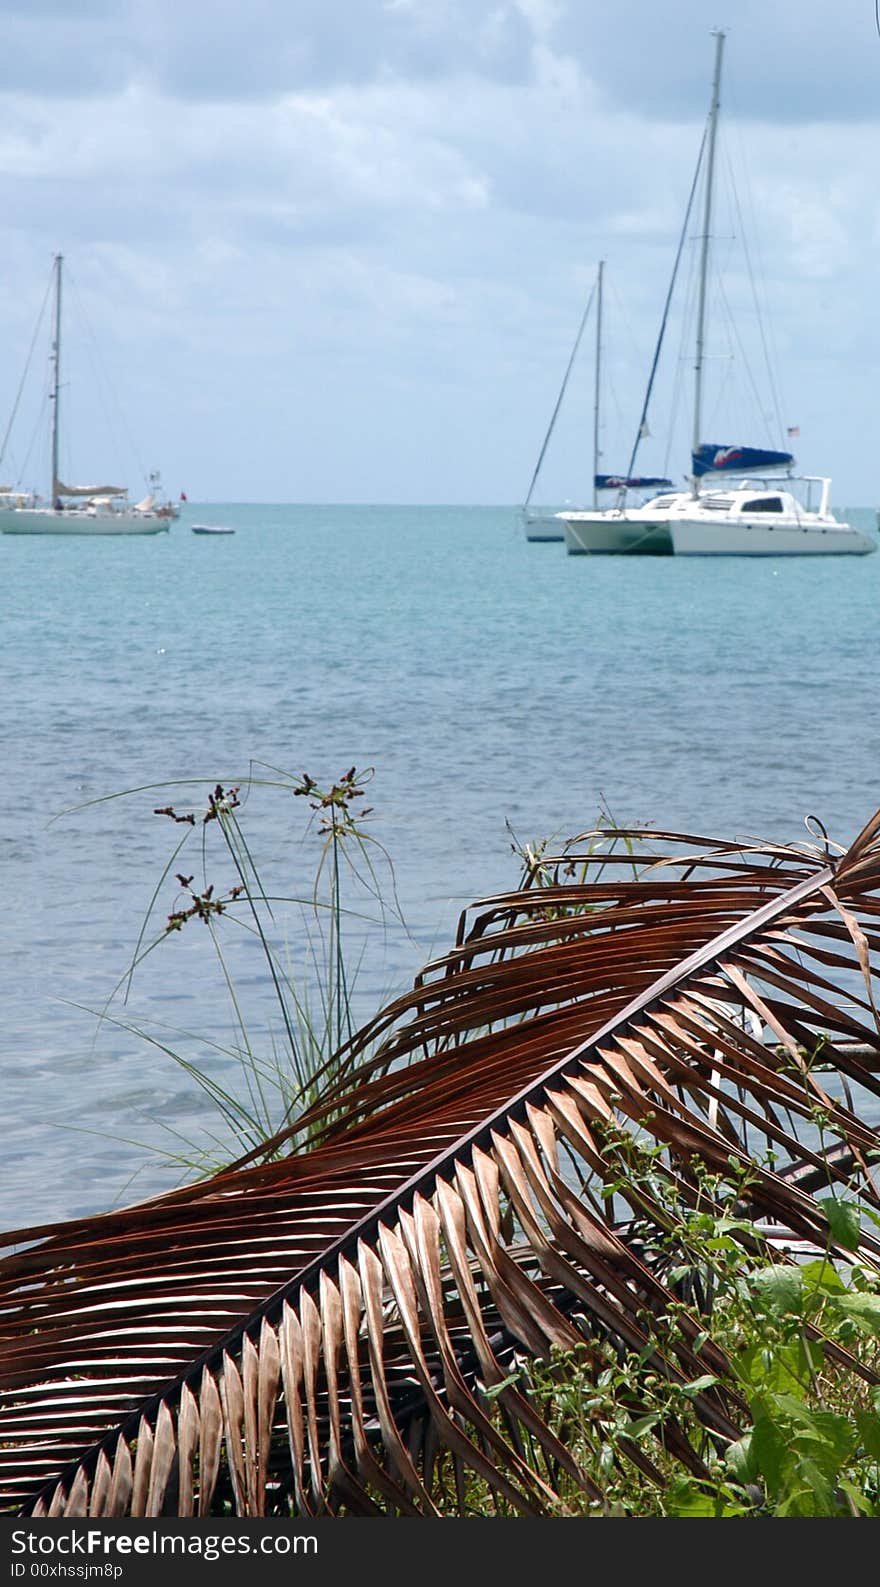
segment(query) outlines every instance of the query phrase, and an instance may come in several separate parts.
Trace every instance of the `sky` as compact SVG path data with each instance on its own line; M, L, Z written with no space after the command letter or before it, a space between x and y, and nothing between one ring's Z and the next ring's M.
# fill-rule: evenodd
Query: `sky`
M716 27L726 31L717 190L732 176L729 199L715 207L708 346L713 396L707 422L722 426L722 398L738 378L753 398L760 432L704 435L719 444L762 443L795 427L798 466L833 478L837 505L878 501L874 438L880 324L876 310L880 236L880 44L872 0L668 0L305 0L0 0L0 346L0 431L6 432L0 478L43 486L42 422L26 393L45 387L46 355L35 332L55 253L65 256L62 399L64 471L81 480L116 473L139 494L143 474L159 467L167 492L197 501L520 503L525 496L600 259L605 261L601 399L602 467L626 467L709 105ZM680 323L672 317L640 468L685 471L691 357L685 288L694 273L699 222L686 231ZM556 504L587 499L592 465L594 330L588 324L535 495Z

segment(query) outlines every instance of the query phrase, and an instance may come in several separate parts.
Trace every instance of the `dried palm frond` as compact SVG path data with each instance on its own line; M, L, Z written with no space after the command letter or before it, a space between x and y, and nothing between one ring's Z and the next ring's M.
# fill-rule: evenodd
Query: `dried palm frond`
M291 1131L214 1177L119 1212L8 1233L0 1273L0 1488L5 1509L38 1515L207 1515L227 1502L238 1514L435 1514L479 1484L504 1512L552 1514L563 1481L601 1501L601 1486L551 1424L517 1365L579 1348L598 1369L608 1352L651 1351L654 1370L672 1384L693 1384L694 1426L665 1426L662 1456L648 1429L625 1452L649 1479L662 1484L668 1459L698 1476L708 1454L740 1436L744 1410L696 1280L683 1290L670 1242L671 1206L695 1207L735 1186L741 1246L759 1257L768 1240L836 1251L823 1192L878 1209L873 1170L880 1045L872 987L880 896L880 813L838 860L822 849L638 832L637 854L597 851L591 839L541 863L540 884L483 902L464 916L455 947L352 1041L345 1066L309 1113L310 1146L299 1151ZM863 1232L858 1260L880 1270L880 1243ZM643 1145L652 1147L650 1175L632 1168ZM837 1348L843 1369L867 1372Z

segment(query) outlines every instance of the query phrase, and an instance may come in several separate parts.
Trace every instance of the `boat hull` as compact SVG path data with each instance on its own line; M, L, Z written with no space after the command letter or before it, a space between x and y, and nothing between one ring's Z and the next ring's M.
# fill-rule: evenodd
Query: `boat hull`
M664 521L647 519L641 520L622 514L601 514L565 519L564 536L567 552L571 555L671 555L673 550L668 524Z
M86 513L43 511L36 509L0 509L0 533L21 535L108 536L156 534L169 531L169 517L140 515L128 516L122 513L102 515L91 515Z
M563 525L559 517L551 512L545 514L524 512L521 517L526 539L530 542L541 543L562 542L564 538Z
M555 529L539 530L535 525L526 532L526 538L529 543L561 543L564 539L564 534Z
M672 520L668 526L676 556L747 556L866 555L877 550L877 543L863 531L852 526L830 522L823 524L778 524L713 521L704 516L698 521Z

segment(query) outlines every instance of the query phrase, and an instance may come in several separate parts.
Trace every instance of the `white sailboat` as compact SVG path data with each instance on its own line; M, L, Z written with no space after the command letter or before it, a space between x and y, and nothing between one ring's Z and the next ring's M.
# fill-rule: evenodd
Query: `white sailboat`
M707 293L716 144L724 34L719 30L716 37L715 65L709 118L697 168L698 175L705 154L706 168L696 324L692 467L686 490L660 494L640 507L627 508L623 494L617 507L606 511L561 513L568 552L575 554L767 555L868 554L877 549L877 541L858 527L837 520L830 508L831 480L818 476L793 476L794 457L788 452L748 446L719 445L703 441L703 376L706 353ZM696 186L694 178L639 431L643 432L653 378ZM786 471L785 489L776 488L772 475L780 470ZM719 476L740 481L719 490L714 483ZM813 506L810 492L815 485L822 487L818 506ZM806 487L806 501L790 487Z
M582 318L557 399L521 513L527 541L561 541L566 537L565 514L532 509L531 502L537 480L555 425L582 337L594 300L596 305L593 420L593 479L592 508L594 515L599 512L599 494L606 492L618 493L624 488L646 490L672 485L670 480L658 478L624 478L600 472L600 417L602 382L602 353L604 260L599 260L596 280Z
M595 297L598 292L597 319L597 348L596 357L597 381L600 350L602 273L604 265L600 261L597 280L592 289L582 316L551 417L538 457L520 515L527 541L535 543L558 542L564 539L562 516L551 510L532 508L531 502L549 443L552 437L581 341Z
M63 256L58 254L53 261L54 300L54 335L50 352L52 371L50 399L51 423L51 479L48 499L8 486L0 486L0 532L5 534L54 535L141 535L166 531L180 511L175 503L159 500L160 489L159 474L151 474L148 493L136 503L129 503L127 488L110 484L70 485L61 480L59 469L62 298L62 276Z

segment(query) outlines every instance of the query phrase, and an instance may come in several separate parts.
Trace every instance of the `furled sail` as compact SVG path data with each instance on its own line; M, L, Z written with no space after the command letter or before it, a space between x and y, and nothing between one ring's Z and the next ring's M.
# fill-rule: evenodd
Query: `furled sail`
M595 489L600 490L605 490L635 488L655 488L672 487L673 483L670 479L661 477L643 476L630 477L613 474L595 474Z
M748 473L790 468L794 462L793 455L786 452L741 446L722 446L704 442L692 455L693 474L698 477L708 474L725 473Z
M72 486L56 480L55 485L55 495L82 498L97 496L123 496L127 494L126 487L120 487L105 484L93 485L80 485Z

